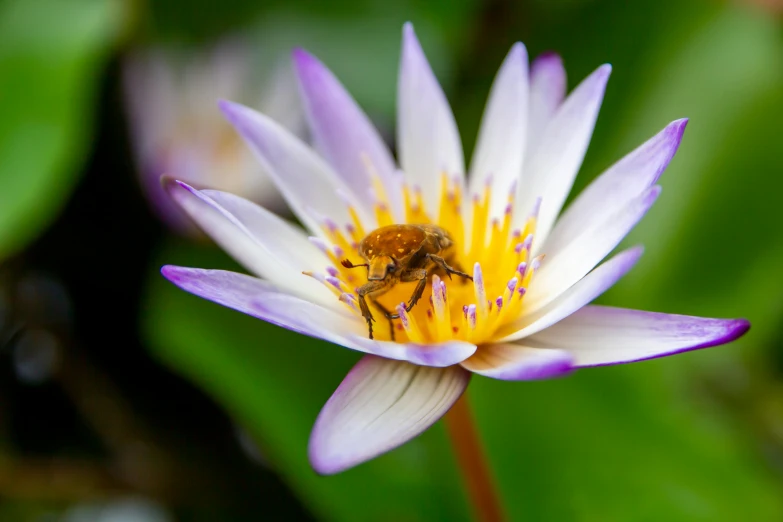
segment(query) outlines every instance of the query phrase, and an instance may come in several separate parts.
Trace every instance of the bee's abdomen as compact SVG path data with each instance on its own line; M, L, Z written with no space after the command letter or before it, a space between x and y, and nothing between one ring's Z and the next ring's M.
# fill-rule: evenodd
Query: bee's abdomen
M360 254L368 258L379 256L390 256L398 259L406 257L418 251L427 238L427 233L419 225L392 225L379 228L369 233L362 241L359 248Z

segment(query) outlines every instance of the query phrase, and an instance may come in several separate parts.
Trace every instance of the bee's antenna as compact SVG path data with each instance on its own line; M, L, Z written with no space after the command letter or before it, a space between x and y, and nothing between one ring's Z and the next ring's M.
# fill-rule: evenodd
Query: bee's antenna
M364 267L368 267L370 266L366 263L362 264L353 264L350 260L346 259L345 259L340 262L343 267L351 269L351 268Z

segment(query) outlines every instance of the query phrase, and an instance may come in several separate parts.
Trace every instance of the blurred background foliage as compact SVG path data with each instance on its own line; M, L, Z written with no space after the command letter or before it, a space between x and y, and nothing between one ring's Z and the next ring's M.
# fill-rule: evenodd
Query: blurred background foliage
M0 5L0 342L0 520L313 520L366 521L469 520L469 513L445 435L439 425L414 441L374 461L332 478L316 477L306 461L306 442L316 414L358 356L345 349L297 336L178 291L157 274L161 264L232 268L232 262L211 244L175 237L152 217L139 189L129 151L119 78L124 54L151 44L202 45L241 30L259 51L259 67L272 66L293 46L304 46L327 63L392 140L400 25L411 19L453 106L469 154L493 74L514 40L525 41L531 56L552 48L563 55L571 88L602 62L613 63L614 73L575 193L605 168L675 118L691 117L682 147L662 179L663 197L627 241L646 244L646 254L634 271L600 300L609 304L688 314L750 318L752 332L732 345L639 364L586 370L564 380L510 384L475 378L469 392L512 520L643 521L783 520L783 222L783 45L780 4L681 0L471 0L423 2L247 0L199 1L4 0Z

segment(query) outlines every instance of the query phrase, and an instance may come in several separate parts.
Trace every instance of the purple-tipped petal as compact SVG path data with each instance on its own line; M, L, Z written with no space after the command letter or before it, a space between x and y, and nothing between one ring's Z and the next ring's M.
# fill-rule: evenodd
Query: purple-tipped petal
M570 373L573 367L573 358L569 352L563 350L535 348L527 345L504 343L482 346L472 357L461 363L463 367L473 372L484 376L502 380L520 381L525 380L539 380L557 377Z
M346 334L360 331L361 323L357 318L339 309L330 309L298 298L288 294L271 283L248 275L228 271L191 268L166 265L160 270L163 276L180 288L188 292L221 305L299 333L344 345Z
M458 129L448 102L426 58L410 23L406 23L403 29L402 53L398 85L398 113L397 136L400 163L408 185L420 187L427 212L436 217L439 209L442 174L446 174L451 178L464 176L464 157Z
M419 365L437 367L445 367L460 363L473 355L477 348L473 344L461 341L452 341L430 345L372 340L366 337L366 332L364 336L350 336L350 341L364 352L371 353L388 358L407 361Z
M320 412L310 437L309 450L310 461L314 469L320 474L335 474L389 451L419 435L443 416L460 397L468 385L471 374L459 366L444 368L429 368L367 355L352 369Z
M355 198L351 189L317 154L300 140L271 119L245 106L227 101L220 101L220 108L251 148L300 220L316 235L323 234L319 216L327 216L342 226L352 221L345 200L356 209L369 224L374 222L364 210L364 205Z
M618 254L598 267L583 278L562 295L544 307L535 312L527 314L515 322L502 328L498 335L499 342L505 342L519 340L534 334L562 320L588 304L612 286L633 267L643 253L643 249L639 247L634 247Z
M401 193L393 159L388 148L369 119L334 75L315 57L303 50L294 50L293 57L306 113L316 145L326 160L362 200L372 189L373 185L367 161L369 161L385 186L395 214L401 218Z
M375 341L367 338L366 322L357 315L351 314L340 301L332 296L333 307L322 306L288 294L271 283L246 275L228 271L169 266L162 267L161 273L170 281L184 290L227 307L299 333L331 342L358 351L391 359L408 361L417 365L438 367L455 365L470 357L476 350L475 345L463 342L455 341L433 345L422 345Z
M582 82L561 105L543 132L539 144L526 158L521 182L518 188L518 207L521 211L516 219L514 228L519 228L527 211L533 207L536 198L541 197L542 203L536 229L536 237L539 244L546 238L570 191L589 144L612 67L604 64Z
M540 54L532 63L530 69L530 102L527 139L527 151L533 151L538 144L542 134L564 99L567 87L565 68L559 55L551 52Z
M546 256L532 284L527 296L525 309L528 313L537 311L551 302L581 279L607 255L611 252L648 211L660 193L660 186L654 186L603 221L600 226L595 226L579 235L557 252L546 252Z
M523 44L517 43L512 47L495 78L483 116L476 146L471 165L469 182L470 194L481 193L485 184L491 176L493 198L491 204L490 217L497 217L502 215L508 200L508 192L514 182L521 174L526 148L520 144L525 144L528 118L528 58L526 49Z
M588 186L567 209L558 221L541 250L552 256L582 234L594 227L599 226L631 200L637 197L656 183L678 149L687 123L687 119L680 119L671 123L655 136L627 155L607 170Z
M569 351L574 356L576 367L609 365L650 359L728 343L742 336L751 326L746 319L717 319L658 313L601 306L587 306L569 317L534 335L529 341Z
M311 243L301 230L255 204L237 196L213 190L200 191L182 182L164 178L162 182L169 195L199 227L235 259L250 271L301 297L323 303L334 303L333 295L316 282L303 275L301 271L320 270L329 263L328 258Z

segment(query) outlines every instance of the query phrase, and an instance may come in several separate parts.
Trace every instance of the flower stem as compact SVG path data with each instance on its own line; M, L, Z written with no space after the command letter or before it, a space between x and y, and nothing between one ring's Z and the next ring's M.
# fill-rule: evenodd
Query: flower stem
M464 393L446 415L444 419L458 465L461 471L464 484L468 492L477 522L501 522L506 519L496 490L494 481L482 448L481 442L473 419L467 397Z

